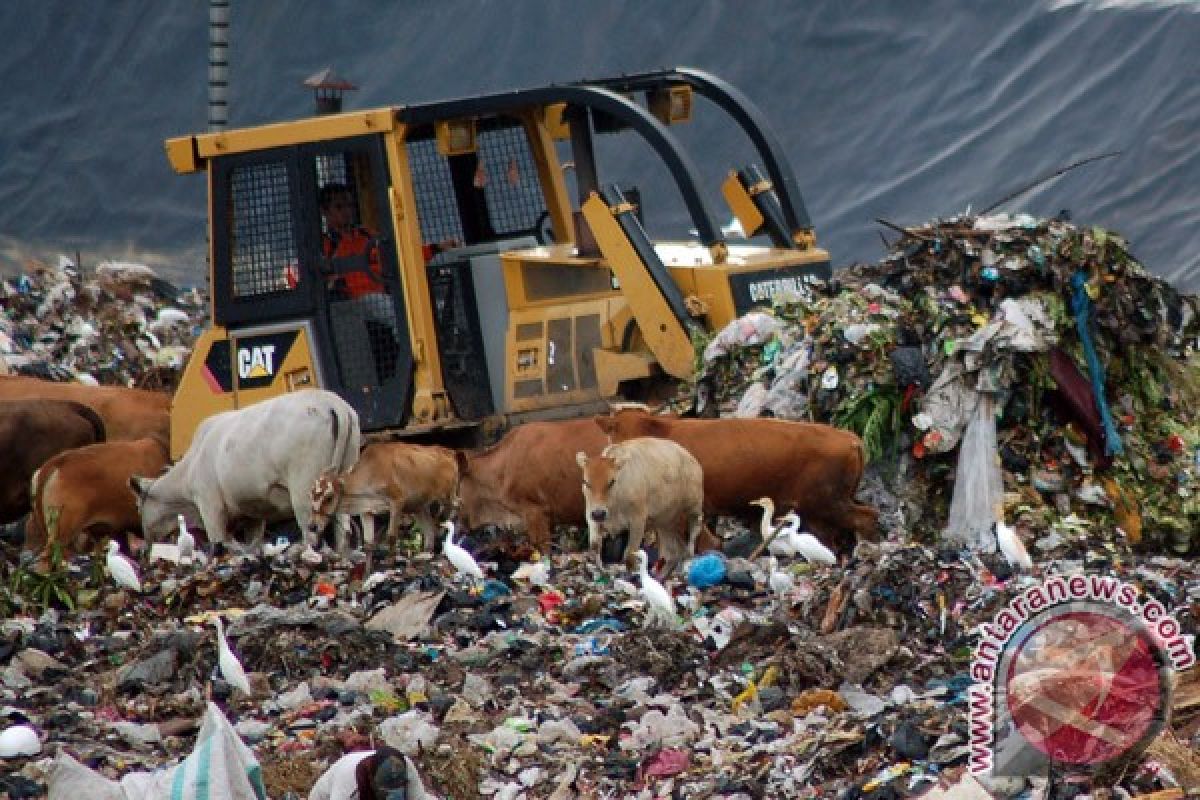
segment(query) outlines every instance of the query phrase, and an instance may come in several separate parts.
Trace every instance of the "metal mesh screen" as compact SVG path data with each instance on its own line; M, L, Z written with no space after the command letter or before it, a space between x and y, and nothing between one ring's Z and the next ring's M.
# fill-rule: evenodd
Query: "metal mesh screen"
M533 233L546 206L533 157L524 128L517 126L479 131L477 142L477 163L471 187L481 191L486 204L488 220L495 239ZM424 242L439 242L448 239L464 240L464 227L455 193L454 182L448 159L438 152L435 139L424 139L407 142L419 222Z
M493 228L499 236L504 237L533 231L546 205L524 128L517 127L481 132L478 139L478 150L489 214Z
M452 179L447 159L438 152L435 139L409 141L408 148L417 211L423 242L439 242L448 239L463 240L463 230L455 199Z
M247 297L294 289L299 283L298 263L290 198L288 172L283 163L264 163L235 168L230 175L233 238L232 245L232 288L235 297Z
M334 301L330 304L329 311L340 376L344 386L354 390L378 386L395 375L399 349L396 337L397 322L391 298L383 294L373 294L351 299Z

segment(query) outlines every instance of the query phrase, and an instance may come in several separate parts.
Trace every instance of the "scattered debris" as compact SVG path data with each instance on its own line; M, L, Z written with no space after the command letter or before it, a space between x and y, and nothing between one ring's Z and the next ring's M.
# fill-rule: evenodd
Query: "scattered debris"
M1119 577L1159 603L1194 638L1200 613L1199 529L1200 455L1200 305L1144 273L1117 235L1053 220L999 216L955 218L908 229L879 264L855 266L809 296L777 296L774 307L745 316L711 341L698 380L681 388L678 408L708 404L707 413L819 420L855 429L866 442L872 472L860 495L879 509L889 536L840 561L803 556L801 518L774 542L732 520L720 521L727 552L696 560L663 582L671 604L641 594L645 578L623 566L601 567L570 546L521 564L502 531L462 531L454 538L481 574L458 580L445 556L413 546L378 556L369 575L360 558L288 561L286 538L268 556L227 553L186 565L173 558L139 558L143 592L122 591L107 577L102 554L81 555L40 576L10 556L0 578L0 731L27 729L0 771L0 791L14 797L120 796L137 782L208 779L214 797L336 798L367 785L415 798L898 797L1081 796L1088 784L1065 776L978 780L968 772L967 692L980 628L1040 576L1084 571ZM166 386L163 350L188 347L203 304L195 292L164 299L151 273L113 264L86 281L65 261L0 286L0 346L11 369L51 377ZM1180 796L1200 772L1200 668L1180 674L1165 730L1105 785L1133 796ZM1018 574L996 546L996 522L1023 544L1034 566ZM222 653L237 653L249 691L234 691L221 676ZM195 756L207 743L220 746L201 777ZM956 502L970 508L966 529L950 523ZM226 619L221 649L210 619ZM999 481L974 477L997 463Z

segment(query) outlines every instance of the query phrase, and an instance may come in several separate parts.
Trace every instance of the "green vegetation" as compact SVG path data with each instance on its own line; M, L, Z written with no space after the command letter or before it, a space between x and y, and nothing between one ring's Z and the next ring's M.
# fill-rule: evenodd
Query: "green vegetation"
M868 461L876 463L893 459L896 454L903 422L901 410L902 398L900 391L893 385L875 385L863 393L849 397L839 406L834 415L834 425L853 431L863 440Z

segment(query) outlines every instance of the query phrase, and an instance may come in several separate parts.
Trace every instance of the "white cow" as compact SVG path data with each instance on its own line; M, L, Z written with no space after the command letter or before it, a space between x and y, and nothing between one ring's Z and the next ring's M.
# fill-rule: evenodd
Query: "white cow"
M357 412L337 395L317 388L286 394L236 411L222 412L202 421L186 454L157 480L132 475L129 484L137 498L145 537L152 542L175 536L178 526L177 515L182 513L190 524L201 526L212 543L228 540L231 521L252 521L250 544L256 550L260 549L267 522L294 518L302 531L308 531L311 512L310 489L319 473L330 468L340 472L350 469L358 460L361 437Z

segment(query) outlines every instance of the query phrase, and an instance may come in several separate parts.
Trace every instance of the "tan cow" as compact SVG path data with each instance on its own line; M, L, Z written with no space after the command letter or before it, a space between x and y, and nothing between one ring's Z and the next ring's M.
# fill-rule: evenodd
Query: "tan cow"
M545 554L550 552L552 535L557 525L585 525L585 504L580 488L580 471L575 459L577 451L597 456L611 441L590 418L527 422L512 429L496 444L480 452L458 452L460 478L459 495L460 521L470 529L489 525L518 527L524 530L534 548ZM707 530L697 546L700 552L719 548L719 543Z
M48 399L80 402L92 408L103 419L107 440L130 440L152 435L169 437L169 414L171 399L167 393L111 386L94 386L78 383L56 382L25 376L0 376L0 400L35 400Z
M94 549L103 539L130 532L140 532L141 524L136 502L126 486L132 474L157 475L169 464L169 449L165 437L147 437L131 441L105 442L63 452L48 460L33 476L31 483L32 510L26 526L26 547L39 555L43 565L56 546L64 557Z
M374 515L387 512L391 516L385 536L391 543L397 539L400 513L413 513L423 531L425 551L433 551L436 532L430 506L438 503L443 513L454 506L458 482L458 465L454 451L439 446L426 446L397 442L370 443L361 453L357 462L349 471L339 474L331 470L324 470L314 482L311 490L312 508L310 532L315 535L325 530L334 515L362 515L364 544L369 558L374 548ZM339 525L337 548L343 554L346 547L344 527Z
M773 419L694 419L652 414L637 409L624 409L595 418L599 428L617 441L646 436L665 438L679 443L694 455L704 469L704 502L707 513L744 516L752 500L767 495L781 511L793 509L829 541L847 550L843 537L849 534L872 541L878 538L878 511L855 500L865 461L861 439L853 433L826 425Z
M583 473L582 488L589 520L589 552L598 562L602 537L629 531L624 557L630 567L647 531L655 533L664 562L663 576L668 576L686 558L694 554L697 540L703 529L703 470L697 460L681 446L669 440L650 437L640 437L607 446L599 456L590 458L583 452L577 452L576 460Z

